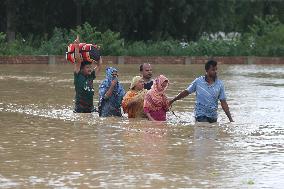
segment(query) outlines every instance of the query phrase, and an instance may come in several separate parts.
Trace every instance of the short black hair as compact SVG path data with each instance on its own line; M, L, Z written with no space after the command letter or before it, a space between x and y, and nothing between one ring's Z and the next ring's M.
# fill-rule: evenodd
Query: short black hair
M212 67L213 67L217 66L217 62L213 60L209 60L205 65L205 70L208 71L212 65Z
M90 65L92 63L88 61L84 61L81 63L80 70L82 70L86 65Z

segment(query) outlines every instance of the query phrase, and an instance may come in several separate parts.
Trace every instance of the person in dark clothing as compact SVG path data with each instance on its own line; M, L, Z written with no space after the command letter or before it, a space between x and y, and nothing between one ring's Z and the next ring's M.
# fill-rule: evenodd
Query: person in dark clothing
M85 61L84 62L79 52L79 36L76 37L78 38L74 41L75 49L75 56L74 71L74 75L75 97L75 107L74 112L79 113L90 113L94 111L93 100L94 90L93 85L93 81L96 77L96 74L100 72L102 63L102 59L101 56L98 62L94 61L91 62ZM98 63L96 67L92 67L94 63Z

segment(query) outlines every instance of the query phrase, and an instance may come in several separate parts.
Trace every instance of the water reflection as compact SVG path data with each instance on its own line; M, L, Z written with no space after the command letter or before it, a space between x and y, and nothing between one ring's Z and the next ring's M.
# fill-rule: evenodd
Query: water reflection
M72 75L72 68L68 65L0 65L0 133L0 188L141 188L146 187L155 188L281 188L284 183L283 159L284 123L282 117L284 110L283 66L279 65L275 66L236 65L228 66L222 65L219 69L219 77L224 81L232 114L236 122L229 124L226 116L220 109L218 122L214 124L195 124L193 113L194 103L194 95L177 102L167 116L169 121L159 124L140 119L114 118L100 118L96 113L88 114L73 114L73 105L74 91ZM203 74L203 66L199 65L153 65L155 75L163 73L172 81L167 94L172 97L187 86L196 76ZM136 65L120 65L121 82L127 87L132 77L138 70ZM99 76L94 84L95 89L104 76ZM98 99L96 91L94 99Z

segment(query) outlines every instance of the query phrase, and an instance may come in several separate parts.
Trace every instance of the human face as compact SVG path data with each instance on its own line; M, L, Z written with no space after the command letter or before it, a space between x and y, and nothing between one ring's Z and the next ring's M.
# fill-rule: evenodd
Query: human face
M165 80L161 85L162 89L165 89L168 85L168 80Z
M150 64L144 64L143 67L142 73L142 77L145 79L150 80L152 76L152 69Z
M118 75L117 71L113 71L111 75L112 75L113 79L114 78L118 77Z
M144 89L144 81L145 80L141 79L136 83L135 88L135 90L139 91L143 89Z
M92 71L92 65L85 65L82 70L83 75L91 75Z
M214 66L210 66L209 70L207 70L207 73L206 71L208 77L215 79L217 76L217 66L213 67Z

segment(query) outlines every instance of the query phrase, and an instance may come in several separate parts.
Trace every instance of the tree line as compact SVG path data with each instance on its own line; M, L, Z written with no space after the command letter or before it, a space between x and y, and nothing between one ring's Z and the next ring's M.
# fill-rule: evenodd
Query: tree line
M172 56L241 56L284 56L284 0L56 0L0 0L0 49L0 55L22 55L26 54L43 55L47 54L60 55L65 53L67 44L71 43L78 33L84 42L100 44L103 55L153 56L157 55Z
M284 1L280 0L56 0L3 0L0 4L0 31L6 33L9 40L13 40L15 36L20 35L25 37L30 35L43 37L46 39L50 38L55 27L60 28L70 29L87 22L102 32L109 30L120 33L121 37L130 41L163 40L171 38L174 39L196 40L204 33L213 33L221 31L226 33L231 32L236 32L243 33L249 30L248 26L254 24L254 17L264 17L271 14L283 23L284 19Z

